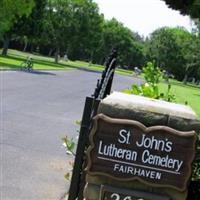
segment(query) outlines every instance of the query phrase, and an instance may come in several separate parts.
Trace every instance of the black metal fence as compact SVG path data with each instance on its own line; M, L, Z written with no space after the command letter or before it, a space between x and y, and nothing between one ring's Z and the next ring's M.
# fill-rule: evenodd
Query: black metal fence
M116 66L117 53L115 49L114 49L108 58L105 65L105 69L102 73L102 75L101 79L97 81L97 85L95 89L94 94L90 97L86 97L84 109L82 119L81 126L78 143L77 147L76 154L73 171L71 181L68 200L76 200L74 199L82 200L83 198L83 192L85 184L85 174L84 169L86 165L85 159L85 152L88 146L89 140L89 134L92 124L92 119L96 114L100 100L106 97L110 93L112 85L113 79L114 74Z

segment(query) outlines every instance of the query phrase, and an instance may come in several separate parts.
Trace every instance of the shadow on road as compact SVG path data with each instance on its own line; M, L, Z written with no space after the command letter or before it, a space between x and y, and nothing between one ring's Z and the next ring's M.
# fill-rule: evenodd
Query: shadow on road
M36 70L29 70L31 71L26 70L22 70L20 71L33 74L40 75L49 75L56 76L56 74L51 72L47 72Z
M90 69L82 67L79 67L78 70L80 70L90 72L97 73L101 74L102 72L103 71L93 70L95 69Z

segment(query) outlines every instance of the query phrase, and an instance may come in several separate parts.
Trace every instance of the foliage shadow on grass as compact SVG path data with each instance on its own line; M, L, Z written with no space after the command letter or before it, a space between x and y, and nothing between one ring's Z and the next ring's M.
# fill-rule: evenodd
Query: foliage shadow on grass
M48 66L53 67L64 68L62 69L67 68L76 68L74 69L78 68L70 65L67 65L59 63L55 63L48 61L38 60L34 60L33 58L33 64L44 65L48 67Z
M23 62L24 60L25 62L26 58L24 58L16 56L11 55L3 56L1 54L0 58L10 59Z
M200 94L194 94L192 95L199 96L200 98Z
M199 89L200 91L200 86L196 85L188 84L183 84L182 82L172 81L172 84L175 85L184 87L188 88Z
M18 65L5 63L4 62L0 62L0 66L3 67L1 68L6 67L18 69L20 67Z

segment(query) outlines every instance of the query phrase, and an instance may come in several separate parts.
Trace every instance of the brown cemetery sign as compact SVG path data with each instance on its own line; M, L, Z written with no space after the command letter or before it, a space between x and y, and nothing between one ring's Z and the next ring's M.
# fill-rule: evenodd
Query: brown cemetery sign
M127 181L136 179L152 186L163 187L170 187L182 192L187 188L187 184L191 175L191 165L195 155L195 146L197 138L194 131L186 132L181 132L166 126L155 126L147 128L139 122L131 120L109 118L101 113L94 118L94 125L90 137L91 144L88 150L88 163L87 170L90 175L103 175L121 181Z

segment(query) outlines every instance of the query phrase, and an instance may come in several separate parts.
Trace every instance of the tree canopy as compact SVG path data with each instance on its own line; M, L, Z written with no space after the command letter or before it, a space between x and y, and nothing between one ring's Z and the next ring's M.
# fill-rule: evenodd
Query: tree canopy
M187 79L189 76L194 78L198 78L199 74L198 72L200 68L200 57L199 50L200 42L199 44L200 39L198 35L190 33L185 29L181 27L173 28L165 27L156 30L152 33L149 40L147 45L148 47L147 53L148 59L155 61L158 66L167 71L175 75L176 78L180 80Z
M198 0L174 0L176 1L172 0L163 0L169 7L173 9L178 10L182 13L180 14L189 15L193 18L199 18L200 20L200 1Z
M0 36L4 34L4 32L9 31L10 28L12 28L12 26L18 19L24 15L28 16L31 12L33 7L34 7L34 0L14 0L16 1L10 0L0 0Z
M177 79L186 81L190 78L200 79L200 24L198 19L195 19L196 26L193 32L189 32L185 29L181 27L172 28L168 27L163 27L156 30L147 38L143 38L136 32L126 27L114 18L110 20L106 20L103 15L99 13L98 5L91 0L0 0L1 5L0 10L0 43L2 40L3 48L2 54L6 55L10 40L11 47L26 51L36 51L45 55L54 56L57 63L59 58L66 54L70 60L82 60L100 64L103 64L107 56L113 47L118 50L118 65L129 69L140 68L149 61L153 61L161 70L165 70L169 73L173 74ZM177 1L163 0L170 6L175 9L180 9L182 13L196 15L192 8L198 1L189 1L177 0ZM198 6L193 8L198 11Z

